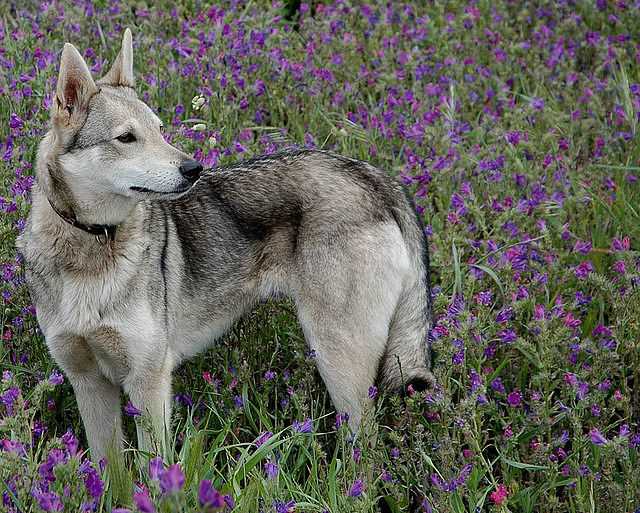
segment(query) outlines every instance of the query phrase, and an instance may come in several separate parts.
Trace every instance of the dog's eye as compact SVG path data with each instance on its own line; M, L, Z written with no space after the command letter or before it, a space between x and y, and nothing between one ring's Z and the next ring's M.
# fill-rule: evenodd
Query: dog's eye
M160 132L163 133L165 132L165 127L164 125L160 125Z
M136 138L131 132L127 132L127 133L121 135L117 137L117 140L123 143L128 143L135 142Z

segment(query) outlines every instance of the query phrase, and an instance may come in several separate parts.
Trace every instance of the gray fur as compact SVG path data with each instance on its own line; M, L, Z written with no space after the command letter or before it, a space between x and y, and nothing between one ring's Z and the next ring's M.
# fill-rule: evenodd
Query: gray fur
M121 444L119 391L122 387L136 406L150 414L157 435L161 435L170 421L171 370L183 360L201 352L258 302L271 297L289 296L294 300L308 345L316 351L318 368L337 410L349 413L351 426L357 428L369 402L367 391L378 380L386 387L399 388L417 379L433 384L427 348L430 307L426 244L420 224L400 184L369 164L323 151L300 150L255 158L227 167L207 171L186 194L177 169L185 155L162 140L157 120L129 87L107 85L103 81L100 89L74 106L75 124L54 107L52 127L39 148L32 211L18 245L26 261L27 279L47 345L74 388L94 459L104 456L111 441ZM68 224L53 212L48 200L58 202L85 222L118 224L114 241L100 240ZM138 139L133 145L117 142L117 130L128 123L135 127ZM90 178L96 166L109 176L91 179L82 174L84 165ZM165 173L159 178L149 169L147 159ZM152 440L139 429L139 442L148 447ZM133 80L124 69L107 75ZM142 185L162 193L135 192ZM140 151L145 155L144 165L136 158Z

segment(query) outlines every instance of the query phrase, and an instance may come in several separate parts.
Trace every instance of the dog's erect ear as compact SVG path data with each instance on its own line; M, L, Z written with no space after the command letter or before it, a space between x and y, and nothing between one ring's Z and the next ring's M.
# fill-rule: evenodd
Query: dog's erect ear
M121 49L108 73L97 82L103 84L115 86L123 86L134 87L133 64L133 59L132 36L130 29L127 28L124 33Z
M56 100L53 106L55 118L63 123L67 124L75 119L79 119L86 110L90 99L98 90L96 85L83 58L78 51L72 44L66 43L63 48L56 91Z

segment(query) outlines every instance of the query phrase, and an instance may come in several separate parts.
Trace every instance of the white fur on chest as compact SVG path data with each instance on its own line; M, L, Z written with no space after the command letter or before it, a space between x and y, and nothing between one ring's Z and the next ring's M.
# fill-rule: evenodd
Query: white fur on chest
M100 326L120 324L123 313L129 318L146 317L145 306L138 301L132 301L131 291L133 278L136 271L135 266L130 264L123 260L124 263L115 264L109 271L94 275L88 274L63 273L61 277L61 289L58 302L53 305L47 305L46 309L50 311L46 328L45 335L50 330L84 336L93 331Z
M118 278L116 273L112 272L106 275L95 277L69 277L63 280L63 288L58 309L61 324L69 331L80 334L94 329L104 323L103 318L106 313L112 310L117 302L123 298L126 281Z

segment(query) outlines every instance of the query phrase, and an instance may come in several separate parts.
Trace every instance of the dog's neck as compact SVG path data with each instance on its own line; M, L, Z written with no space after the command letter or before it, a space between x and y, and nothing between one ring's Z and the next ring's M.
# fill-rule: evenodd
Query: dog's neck
M114 241L118 225L94 224L86 224L79 222L74 213L64 212L57 208L50 198L47 198L51 207L60 218L72 226L87 233L95 236L97 241L105 244Z
M139 202L131 215L118 226L113 240L98 237L72 225L56 214L40 184L37 181L32 191L32 206L24 236L26 243L23 253L28 259L43 259L43 264L67 273L96 276L118 267L124 261L134 265L141 261L148 241L142 228L148 219L148 205L144 202Z
M105 224L85 222L84 219L91 218L91 214L84 212L79 216L61 196L49 193L37 180L32 192L32 211L39 221L38 226L53 228L56 233L64 236L70 240L66 242L76 242L83 244L93 241L103 244L107 241L111 242L122 239L120 233L133 223L136 212L136 204L134 204L126 217L116 224Z

